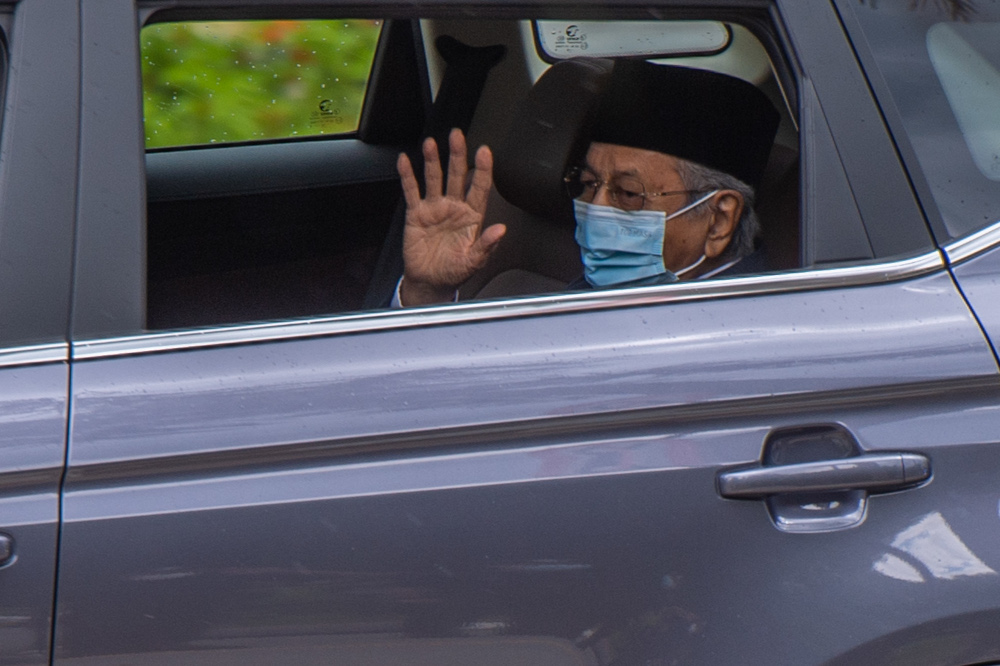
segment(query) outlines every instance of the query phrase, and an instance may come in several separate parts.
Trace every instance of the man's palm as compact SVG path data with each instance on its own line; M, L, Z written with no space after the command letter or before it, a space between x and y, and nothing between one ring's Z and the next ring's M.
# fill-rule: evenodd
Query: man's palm
M404 237L404 261L407 279L451 287L462 284L485 262L486 255L479 241L483 215L466 202L445 197L441 197L431 201L423 201L414 209L407 209Z
M423 145L426 194L421 198L418 184L408 157L401 154L397 165L407 206L404 235L404 286L408 294L407 305L425 304L450 299L457 288L482 266L507 229L500 223L482 230L488 196L492 182L492 155L485 145L477 151L471 182L466 190L468 172L466 142L460 130L451 131L449 139L449 164L446 184L443 178L436 142L428 138Z

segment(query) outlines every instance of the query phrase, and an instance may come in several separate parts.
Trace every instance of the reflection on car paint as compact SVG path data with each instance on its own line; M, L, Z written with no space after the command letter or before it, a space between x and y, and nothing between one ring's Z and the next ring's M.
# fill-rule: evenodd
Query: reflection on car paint
M940 512L932 512L898 534L891 545L902 554L886 553L872 566L875 571L889 577L908 582L926 582L926 577L916 565L922 565L925 572L938 579L951 580L959 577L998 574L977 557L952 529ZM912 560L904 559L908 555Z

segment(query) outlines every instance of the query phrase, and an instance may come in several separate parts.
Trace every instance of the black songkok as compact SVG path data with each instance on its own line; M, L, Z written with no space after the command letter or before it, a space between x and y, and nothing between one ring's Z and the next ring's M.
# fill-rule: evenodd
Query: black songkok
M727 173L756 188L760 182L777 130L779 115L766 96L756 86L734 77L710 71L656 64L641 60L616 60L607 86L601 96L591 140L662 152Z
M494 181L500 194L509 202L533 214L574 226L575 222L562 179L568 167L580 165L592 140L662 152L727 173L757 188L776 134L779 116L767 97L753 85L728 75L682 67L655 64L640 60L587 58L568 59L555 64L535 83L495 156Z

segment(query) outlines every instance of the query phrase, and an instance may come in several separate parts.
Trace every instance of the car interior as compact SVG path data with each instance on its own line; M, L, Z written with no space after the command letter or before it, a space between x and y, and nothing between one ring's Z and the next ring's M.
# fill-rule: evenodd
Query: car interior
M569 199L561 192L561 175L579 145L588 67L557 81L544 76L554 63L579 54L598 59L619 54L729 73L754 83L770 97L783 119L755 205L763 228L760 243L769 271L784 271L802 266L799 200L799 146L795 94L791 79L765 32L755 22L644 21L688 36L712 24L718 43L707 46L673 46L669 39L645 52L629 52L624 39L634 27L629 22L450 19L396 19L383 22L357 131L341 135L147 149L147 329L155 330L332 315L386 307L402 271L401 251L404 208L395 164L399 151L408 153L419 172L421 139L432 135L441 144L453 126L466 131L470 148L489 144L495 155L495 185L490 196L485 225L503 221L509 231L485 267L461 288L460 299L506 298L559 291L582 273ZM147 22L186 20L167 10L151 16ZM566 36L594 35L592 46Z

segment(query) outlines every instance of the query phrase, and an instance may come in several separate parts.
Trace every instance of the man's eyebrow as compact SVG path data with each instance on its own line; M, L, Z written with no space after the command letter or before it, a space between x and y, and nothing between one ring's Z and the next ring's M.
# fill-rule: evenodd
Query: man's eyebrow
M629 168L631 169L619 170L612 172L611 176L630 176L638 178L640 177L639 171L634 168ZM583 163L582 168L592 172L596 175L599 175L599 171L590 164L586 162Z

